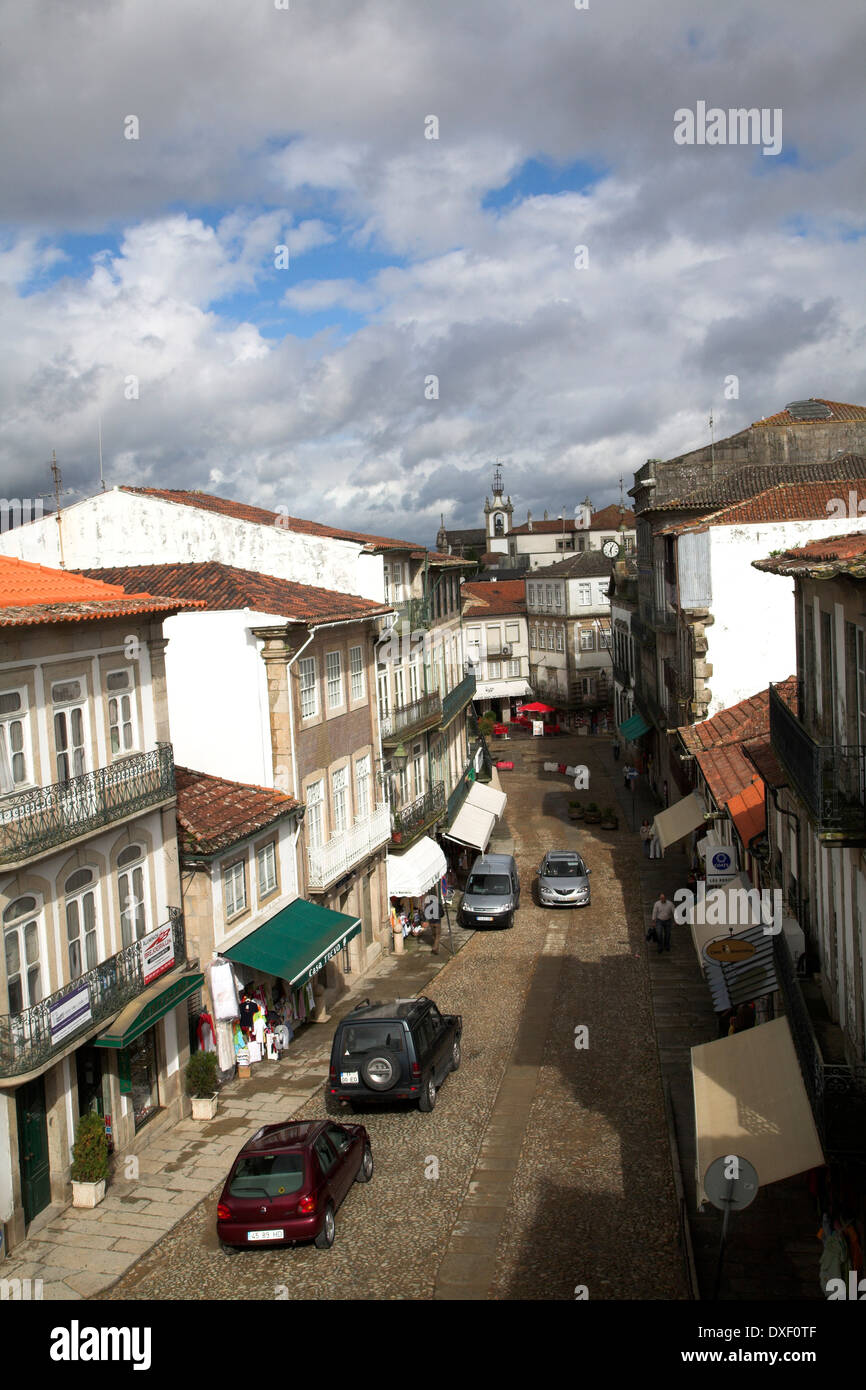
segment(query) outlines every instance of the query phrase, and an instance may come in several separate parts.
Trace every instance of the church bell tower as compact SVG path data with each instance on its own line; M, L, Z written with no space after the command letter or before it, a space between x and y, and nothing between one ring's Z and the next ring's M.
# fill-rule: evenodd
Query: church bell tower
M512 525L513 507L510 496L503 497L503 481L501 469L497 464L493 477L493 499L486 498L484 507L485 523L486 549L491 552L508 553L508 542L505 538Z

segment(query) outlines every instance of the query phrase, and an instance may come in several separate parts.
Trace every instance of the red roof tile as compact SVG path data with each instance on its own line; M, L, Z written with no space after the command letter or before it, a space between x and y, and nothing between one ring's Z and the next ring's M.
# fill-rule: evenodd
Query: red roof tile
M746 741L742 746L744 752L753 764L765 784L775 788L779 788L787 785L787 775L778 761L768 735Z
M207 610L231 610L248 608L314 626L331 622L361 620L380 616L393 611L390 605L269 576L212 561L195 563L135 566L83 571L88 576L105 575L112 581L130 589L143 583L167 596L200 599Z
M866 407L830 401L823 398L809 398L813 401L828 407L830 414L822 419L808 420L798 419L790 413L787 407L773 416L753 422L753 428L779 425L802 424L824 424L830 421L851 421L866 420Z
M464 583L461 590L465 607L465 615L474 617L490 615L521 614L526 613L525 584L523 580L496 580Z
M696 755L701 752L744 742L748 740L769 736L769 687L759 693L721 711L709 719L693 725L679 727L677 731L688 751ZM777 692L792 708L796 695L796 677L792 676L774 686Z
M839 513L831 504L841 502L846 506L851 479L842 480L798 483L786 482L767 489L750 498L703 517L697 521L683 522L664 528L659 534L676 535L709 527L802 519L827 520ZM864 461L863 481L866 485L866 461Z
M623 523L628 531L636 526L635 513L628 508L622 513L618 504L611 504L593 514L589 527L575 527L573 517L567 517L563 526L563 518L543 520L533 520L530 531L528 522L511 527L507 534L512 535L541 534L560 534L573 535L575 531L582 532L600 530L617 531Z
M724 746L696 751L695 756L708 787L717 804L721 806L751 783L754 776L753 766L744 755L737 743L729 743Z
M783 575L810 575L823 578L829 578L837 574L845 574L857 578L866 578L866 532L849 532L839 536L820 538L800 546L752 563L755 568L765 572Z
M295 799L274 789L230 781L176 765L177 811L178 836L183 854L191 856L214 854L256 833L295 810L299 804Z
M168 600L137 588L133 590L76 572L52 568L0 555L0 625L7 627L78 621L91 621L149 613L174 613L180 608L197 608L204 605L196 602Z
M196 491L143 488L124 486L121 491L188 506L256 524L315 536L352 541L360 544L370 551L381 549L416 549L418 543L343 529L294 517Z

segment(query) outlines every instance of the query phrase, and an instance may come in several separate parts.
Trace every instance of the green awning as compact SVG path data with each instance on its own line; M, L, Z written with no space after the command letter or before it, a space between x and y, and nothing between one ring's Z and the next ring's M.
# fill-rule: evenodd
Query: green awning
M201 988L204 982L203 974L186 972L168 982L163 980L147 989L122 1011L106 1031L92 1040L92 1046L118 1049L125 1048L175 1007L184 1001Z
M304 984L351 939L361 931L361 920L302 899L297 899L235 946L220 954L238 964L247 966L286 981L296 988Z
M619 725L619 730L627 741L633 741L649 730L649 727L640 714L635 714L627 720L623 722Z

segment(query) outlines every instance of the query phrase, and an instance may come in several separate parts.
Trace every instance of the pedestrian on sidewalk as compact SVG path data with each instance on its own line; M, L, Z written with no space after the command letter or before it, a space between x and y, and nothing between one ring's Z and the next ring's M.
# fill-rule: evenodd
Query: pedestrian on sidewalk
M650 832L649 851L649 857L652 859L660 859L662 856L661 843L657 831L653 825Z
M441 932L441 907L438 892L434 890L427 895L424 902L424 917L431 926L433 935L432 954L439 955Z
M656 928L658 941L657 950L660 955L664 950L670 952L671 946L671 925L674 914L674 904L667 900L665 893L661 892L653 907L652 918L653 924Z
M653 833L649 820L645 818L640 827L639 834L642 841L645 857L650 857L651 849L651 841Z
M630 786L631 775L633 770L630 765L626 763L623 768L624 784L625 791L629 791Z
M614 761L618 761L620 756L620 745L618 740L614 739L612 746L612 750Z

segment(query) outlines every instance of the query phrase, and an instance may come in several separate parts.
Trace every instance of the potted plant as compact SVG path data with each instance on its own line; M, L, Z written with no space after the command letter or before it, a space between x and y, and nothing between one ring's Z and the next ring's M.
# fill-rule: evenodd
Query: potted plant
M187 1093L191 1098L193 1119L211 1120L216 1113L217 1103L217 1077L218 1065L216 1052L199 1051L190 1056L185 1069L185 1084Z
M581 805L578 801L573 800L569 802L568 810L569 818L576 821L584 819L584 811Z
M618 828L618 817L616 813L612 808L609 807L604 809L602 813L601 828L615 830Z
M79 1208L95 1208L104 1198L109 1166L109 1144L103 1117L98 1112L90 1111L79 1117L76 1129L71 1176L73 1195L73 1206Z
M598 823L601 819L601 812L596 802L590 802L587 806L584 813L584 820L588 823Z
M492 734L494 725L497 721L495 714L491 711L487 711L478 719L478 727L479 731L485 738L489 738Z

